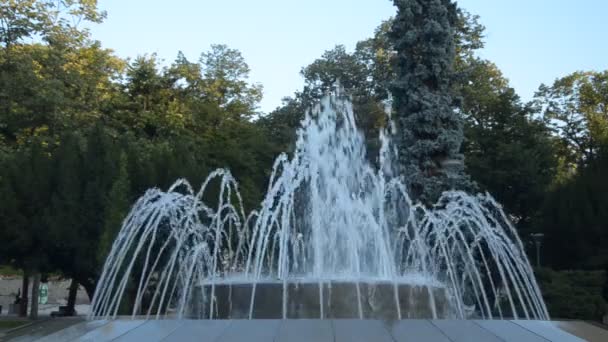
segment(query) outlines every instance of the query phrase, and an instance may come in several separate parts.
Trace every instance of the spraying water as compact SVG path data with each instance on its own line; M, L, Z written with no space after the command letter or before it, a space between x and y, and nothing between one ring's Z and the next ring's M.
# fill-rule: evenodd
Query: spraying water
M320 318L345 316L373 318L390 305L393 318L429 316L433 318L503 318L548 319L548 313L519 237L499 205L488 194L475 196L459 191L445 192L432 209L412 202L403 183L393 175L391 163L395 153L387 132L382 132L379 168L375 168L367 161L363 135L356 128L351 102L338 91L323 98L303 121L292 158L283 153L275 161L266 195L258 210L245 214L237 182L227 169L212 172L197 192L186 180L179 180L165 192L158 189L148 190L135 204L126 218L107 258L92 303L91 318L114 318L127 302L131 314L160 318L168 315L210 318L236 316L236 306L245 307L244 318L259 318L259 307L276 300L281 318L316 316ZM312 311L301 308L316 304Z

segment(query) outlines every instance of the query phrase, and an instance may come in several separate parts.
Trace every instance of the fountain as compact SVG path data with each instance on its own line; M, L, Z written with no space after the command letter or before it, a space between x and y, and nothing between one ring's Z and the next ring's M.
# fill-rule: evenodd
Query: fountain
M226 169L212 172L197 192L186 180L179 180L165 192L158 189L148 190L134 205L126 218L107 258L92 303L90 318L115 318L128 305L131 316L142 315L149 318L378 318L393 319L416 318L505 318L548 319L548 313L519 237L499 205L489 194L472 195L457 191L446 191L432 208L412 202L404 185L394 174L391 163L395 154L388 132L381 132L381 146L378 169L367 162L363 136L356 128L351 102L339 91L326 96L303 120L293 155L282 154L275 160L266 195L258 210L248 213L244 210L237 182Z

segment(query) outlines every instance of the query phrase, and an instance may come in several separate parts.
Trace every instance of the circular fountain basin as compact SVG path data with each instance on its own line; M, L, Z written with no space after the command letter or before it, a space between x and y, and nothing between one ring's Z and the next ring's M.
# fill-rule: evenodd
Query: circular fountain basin
M338 280L313 282L291 281L284 282L274 281L267 281L255 283L218 283L195 287L188 318L209 319L320 319L330 318L343 319L397 319L414 318L427 319L448 316L448 302L445 289L441 286L391 282L347 281Z

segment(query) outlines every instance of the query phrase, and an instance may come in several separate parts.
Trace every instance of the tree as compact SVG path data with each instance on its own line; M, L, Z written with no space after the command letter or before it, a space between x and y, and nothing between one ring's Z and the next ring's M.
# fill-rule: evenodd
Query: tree
M62 143L53 154L53 171L47 176L53 178L54 187L51 197L50 207L46 214L46 220L50 235L51 249L53 256L52 262L57 270L62 270L64 275L72 278L68 294L67 306L69 312L74 312L74 309L78 286L78 282L74 279L76 272L72 266L80 256L73 253L74 245L82 243L81 238L82 221L87 219L87 214L82 209L82 189L84 182L84 176L81 171L83 166L82 139L76 134L70 134L62 137Z
M113 217L107 216L110 190L117 180L120 169L120 150L105 128L98 126L88 131L62 135L60 138L62 142L52 154L53 169L44 176L54 185L50 190L50 200L45 213L45 225L50 236L46 252L52 255L51 265L54 270L59 270L65 276L74 279L83 286L91 298L95 288L97 276L100 269L98 255L106 221ZM114 198L117 203L121 203L121 198Z
M38 143L26 149L19 150L7 158L3 159L0 165L0 193L3 199L3 204L0 210L0 240L7 242L0 252L0 263L10 265L15 268L23 270L23 282L21 291L23 298L20 315L24 317L27 313L27 296L29 284L28 279L29 275L34 275L51 270L51 260L52 256L48 228L45 221L47 208L50 198L51 183L47 176L50 172L51 164L48 152L42 144Z
M522 232L532 233L532 222L537 217L546 193L553 181L557 165L553 141L549 131L542 122L533 118L533 110L528 106L523 105L500 71L493 63L475 58L470 60L467 75L468 82L459 84L455 89L455 93L461 98L462 110L465 120L465 134L466 138L463 149L467 162L467 171L478 184L481 189L489 192L504 206L506 211Z
M238 50L232 49L225 45L212 45L210 51L202 54L200 60L204 77L204 90L206 98L224 110L230 119L236 120L247 119L256 113L257 106L262 97L262 86L259 84L250 85L247 80L250 70L242 55Z
M541 85L535 99L540 111L544 116L548 125L550 125L561 139L566 172L583 166L592 161L599 153L599 149L608 136L608 71L601 72L577 72L556 80L552 86Z
M282 128L281 132L274 128L271 137L280 137L282 146L292 146L299 123L305 112L327 91L333 89L337 80L352 97L357 124L366 137L368 159L373 163L377 161L379 144L379 130L387 124L383 101L388 99L390 83L395 79L395 63L394 42L389 36L394 22L392 18L383 22L375 31L374 36L357 43L354 52L350 53L341 45L327 51L320 57L302 69L301 73L305 80L305 86L302 92L296 93L294 97L285 99L283 106L269 114L267 118L261 118L260 123ZM482 40L484 27L478 22L479 17L458 8L456 27L456 52L455 73L453 85L454 99L460 99L458 87L469 83L469 78L475 61L474 52L483 46Z
M604 269L604 282L602 288L602 296L605 302L608 303L608 263L607 265Z
M356 48L354 54L359 63L365 65L367 71L366 80L369 94L379 101L387 99L390 83L395 79L394 62L394 48L393 43L389 36L390 31L393 24L393 18L383 22L376 29L373 37L356 43Z
M100 240L98 254L98 263L102 265L110 250L113 242L117 235L123 220L126 216L131 205L131 187L129 179L129 175L127 169L127 155L122 151L118 160L116 177L109 191L106 199L105 210L104 228Z
M608 205L608 183L605 178L608 171L608 154L606 149L600 149L600 153L591 161L570 178L556 185L547 195L537 224L545 235L543 247L543 255L548 265L560 269L603 269L608 262L608 223L608 213L605 209Z
M296 132L307 110L307 105L302 98L302 94L296 93L295 97L287 97L283 99L283 104L267 115L259 118L255 123L265 130L265 135L271 138L277 155L282 152L294 151Z
M144 112L152 110L152 101L160 101L159 94L163 87L163 80L161 75L159 75L158 66L159 62L155 53L149 57L145 56L138 56L129 66L126 73L126 90L133 102L139 105L138 109Z
M0 208L0 239L11 242L0 251L0 263L23 269L25 276L23 295L27 294L28 276L41 272L57 272L72 279L68 304L73 307L77 286L82 284L89 295L93 294L101 265L132 200L151 187L166 188L178 178L185 177L197 187L212 169L228 166L239 180L245 204L249 209L257 206L267 185L268 174L277 151L263 125L253 122L262 93L260 86L249 81L249 69L240 52L222 45L215 45L196 62L189 62L182 53L169 67L162 67L156 56L142 56L129 63L116 57L75 24L80 20L97 22L104 18L92 0L33 1L0 1L0 165L0 196L5 200Z
M87 30L78 28L80 21L101 22L106 15L96 9L96 1L90 0L36 1L0 1L0 42L0 129L0 142L5 150L30 143L35 138L45 138L48 143L54 143L61 130L79 128L98 118L109 93L113 87L113 81L122 66L122 61L112 55L111 51L102 49L99 43L91 41Z
M374 92L380 88L374 85L374 79L370 76L373 72L372 64L367 63L358 52L358 49L352 54L346 52L345 47L340 45L331 50L327 51L318 59L303 69L300 73L304 76L306 84L303 91L299 96L301 101L305 108L309 108L327 92L334 89L337 84L344 88L351 97L358 126L363 132L366 138L368 158L372 163L377 162L380 145L379 138L379 131L385 126L386 116L382 100L386 99ZM304 109L299 117L303 117Z
M398 11L390 36L393 40L397 52L396 61L397 80L392 83L391 90L394 97L394 109L396 117L399 163L400 170L410 190L412 196L428 204L433 203L443 191L453 189L467 189L471 187L471 182L464 172L464 159L460 151L463 138L463 120L455 110L451 92L455 54L455 29L458 17L456 5L448 0L395 0Z
M347 53L343 45L338 45L334 49L326 51L321 57L309 65L302 69L301 73L305 80L307 95L314 99L319 99L328 91L333 89L337 82L347 90L350 90L355 95L360 95L365 88L368 72L365 65L360 62L355 55Z
M0 42L6 50L15 45L21 43L28 38L33 39L38 38L48 42L57 42L67 37L81 41L88 38L88 31L79 29L78 24L84 21L99 23L105 18L106 14L97 10L97 0L62 0L58 1L50 0L1 0L0 5Z

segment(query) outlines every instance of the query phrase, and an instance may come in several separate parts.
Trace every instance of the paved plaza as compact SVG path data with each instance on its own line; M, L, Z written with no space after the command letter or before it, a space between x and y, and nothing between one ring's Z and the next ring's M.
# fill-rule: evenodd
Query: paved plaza
M0 338L0 340L21 341L138 341L153 342L157 341L236 342L286 341L295 342L408 342L468 342L483 341L492 342L511 341L516 342L577 341L608 342L608 330L581 321L528 321L512 320L492 321L418 320L383 321L373 320L138 320L122 319L111 321L85 321L81 318L50 319L19 329Z

